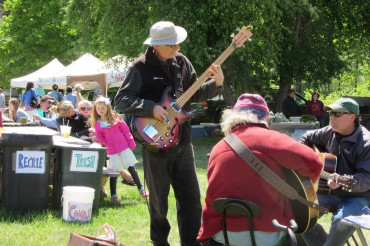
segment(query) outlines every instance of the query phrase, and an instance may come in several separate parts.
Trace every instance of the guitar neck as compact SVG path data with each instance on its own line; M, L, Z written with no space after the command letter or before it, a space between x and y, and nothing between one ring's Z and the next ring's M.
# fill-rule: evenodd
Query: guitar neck
M320 178L322 178L326 180L329 180L330 178L330 174L332 174L325 171L322 171L320 174Z
M180 96L176 102L180 107L183 107L186 103L196 92L207 79L210 74L209 70L210 66L193 84L182 96ZM220 65L224 62L237 47L232 43L215 61L213 64Z

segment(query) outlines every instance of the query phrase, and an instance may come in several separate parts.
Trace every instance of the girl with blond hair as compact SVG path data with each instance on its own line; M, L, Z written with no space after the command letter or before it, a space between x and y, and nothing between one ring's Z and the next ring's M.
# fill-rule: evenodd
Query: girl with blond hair
M123 169L128 169L142 197L147 197L150 195L145 191L138 174L134 166L137 162L136 158L132 151L135 149L136 145L134 140L127 125L119 115L113 111L109 99L100 96L95 102L93 108L91 120L92 126L95 130L96 137L99 143L103 145L104 144L107 149L107 153L110 158L108 168L119 172L124 180L128 180Z
M88 125L90 125L91 124L90 119L91 118L92 106L93 106L91 102L87 100L83 100L81 101L80 101L77 107L78 108L78 112L88 121ZM111 199L114 203L119 204L119 201L117 195L117 188L116 190L117 182L117 177L110 177L109 181L110 185ZM90 142L96 141L95 133L95 129L91 128L89 129L90 135L89 139L83 136L80 138ZM108 177L104 176L102 178L102 182L100 192L102 196L107 197L108 193L105 191L104 187L107 181ZM128 180L132 180L132 177L127 172L123 170L127 174Z

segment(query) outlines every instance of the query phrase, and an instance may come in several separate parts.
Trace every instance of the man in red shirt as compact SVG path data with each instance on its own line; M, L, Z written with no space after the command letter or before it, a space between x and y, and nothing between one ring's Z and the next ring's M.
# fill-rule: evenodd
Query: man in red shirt
M218 198L233 198L245 200L255 203L260 207L261 213L259 217L254 218L255 234L257 245L273 245L284 237L284 233L277 230L272 224L272 220L276 219L282 224L289 225L289 221L295 218L290 204L290 200L269 184L243 161L224 140L220 140L213 149L210 156L207 174L209 184L206 195L203 210L203 222L197 239L205 241L209 240L218 243L224 243L221 220L221 214L214 209L212 205L213 201ZM265 101L261 96L254 94L243 94L238 99L233 109L228 109L223 112L221 126L223 133L227 135L232 132L262 161L279 176L284 180L283 168L295 170L301 175L309 178L313 181L318 180L322 167L322 162L312 149L296 141L287 135L269 129L269 110ZM232 215L232 217L227 216L228 233L230 245L250 245L249 225L246 217Z

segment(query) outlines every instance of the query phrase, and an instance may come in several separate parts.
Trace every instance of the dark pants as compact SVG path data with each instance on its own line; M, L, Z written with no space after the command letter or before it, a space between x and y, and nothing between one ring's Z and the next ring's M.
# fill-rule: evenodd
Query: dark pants
M198 245L196 239L201 223L201 214L202 208L200 198L200 191L195 169L193 148L191 143L185 143L175 147L168 152L155 153L143 148L142 152L144 168L144 174L150 193L149 201L151 221L151 238L155 245L169 245L167 240L170 230L170 225L166 217L168 210L168 197L170 189L170 185L172 185L176 200L178 226L181 240L181 245L187 245L191 246Z
M116 195L117 178L118 177L110 177L109 181L110 183L110 188L111 196Z

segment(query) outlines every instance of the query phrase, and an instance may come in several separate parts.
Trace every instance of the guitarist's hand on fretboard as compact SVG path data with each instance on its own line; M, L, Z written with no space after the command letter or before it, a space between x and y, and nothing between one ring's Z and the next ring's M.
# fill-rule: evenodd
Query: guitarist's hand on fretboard
M220 65L212 64L209 69L210 75L208 77L215 80L216 86L221 86L223 85L224 77L223 72Z
M339 178L341 178L341 176L340 175L336 173L333 173L329 175L329 180L328 178L327 184L329 187L330 188L334 190L335 189L339 188L341 186L337 183Z
M336 173L333 173L329 175L327 183L328 187L334 190L340 187L344 190L349 191L347 192L352 192L353 186L357 184L358 182L358 180L351 175L340 175Z
M328 153L321 153L316 146L313 146L314 151L319 155L323 162L324 167L320 175L320 178L318 186L318 192L322 194L329 194L331 189L336 189L340 187L344 190L349 191L347 192L352 192L353 186L357 184L358 180L351 175L340 175L336 173L337 159L335 155Z

